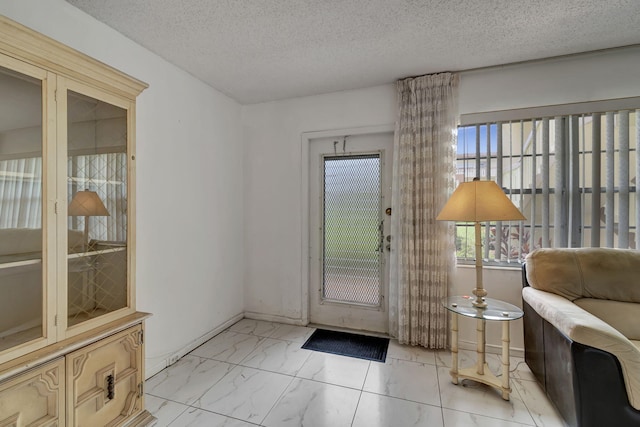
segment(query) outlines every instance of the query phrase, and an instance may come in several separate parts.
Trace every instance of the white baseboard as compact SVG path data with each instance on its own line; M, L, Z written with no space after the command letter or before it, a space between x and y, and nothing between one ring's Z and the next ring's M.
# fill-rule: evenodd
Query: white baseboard
M259 320L273 322L288 324L299 326L306 326L308 322L305 322L301 319L295 319L283 316L271 315L261 313L251 312L245 312L243 317L254 320Z
M145 371L145 378L147 379L175 363L181 358L209 340L228 328L235 323L242 319L245 316L241 313L234 316L207 333L191 341L187 345L175 352L165 359L152 366L147 365Z
M460 340L459 343L459 348L465 350L476 351L477 347L477 343L476 342ZM485 350L487 354L488 353L502 355L502 347L498 345L486 344ZM524 357L524 349L520 348L516 348L510 347L509 352L510 356L515 357Z
M175 363L181 358L223 331L243 318L288 324L299 326L307 326L307 322L304 322L300 319L294 319L283 316L279 316L253 312L244 312L234 316L207 333L193 340L184 347L173 353L168 357L164 359L152 366L148 365L148 359L144 377L147 379ZM476 351L477 346L476 342L460 340L459 344L459 348L463 350ZM501 355L502 349L500 345L486 344L486 353L496 354ZM510 350L510 355L514 357L524 357L524 349L511 347Z

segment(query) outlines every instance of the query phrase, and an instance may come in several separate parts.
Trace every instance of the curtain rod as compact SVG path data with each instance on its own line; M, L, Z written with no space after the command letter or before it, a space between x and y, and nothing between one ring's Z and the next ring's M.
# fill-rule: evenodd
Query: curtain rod
M640 47L640 43L635 43L635 44L613 47L581 52L560 55L542 58L519 61L508 63L479 67L470 68L456 71L454 71L461 74L494 69L535 63L542 63L557 60L603 53L631 49Z
M640 43L636 43L627 45L600 49L554 56L520 61L492 65L456 70L445 70L426 74L434 74L447 73L445 72L463 74L503 68L528 64L541 63L557 60L582 56L588 56L594 54L637 48L640 47ZM405 77L397 80L403 80L407 78L415 78L425 75L423 74Z

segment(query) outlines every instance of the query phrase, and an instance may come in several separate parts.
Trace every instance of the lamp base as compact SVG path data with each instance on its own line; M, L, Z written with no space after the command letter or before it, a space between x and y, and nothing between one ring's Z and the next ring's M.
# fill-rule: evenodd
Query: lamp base
M477 299L473 301L472 302L473 307L483 309L487 307L487 303L483 300L479 298L475 298Z
M480 224L477 220L475 223L475 245L476 257L475 261L476 283L476 288L472 292L476 297L475 301L472 301L472 305L476 308L483 309L487 307L487 303L484 301L484 297L487 295L487 291L483 288L482 265L482 245L481 228Z
M475 300L472 301L472 305L476 308L486 308L487 304L484 298L487 294L486 290L482 288L476 288L472 290L472 293L476 296Z

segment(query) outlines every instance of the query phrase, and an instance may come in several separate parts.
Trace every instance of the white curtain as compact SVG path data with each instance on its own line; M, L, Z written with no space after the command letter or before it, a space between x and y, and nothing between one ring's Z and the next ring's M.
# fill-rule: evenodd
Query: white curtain
M394 165L392 211L392 249L390 291L390 332L403 344L419 345L429 348L446 348L448 339L447 314L441 300L448 295L449 282L455 262L454 228L453 223L434 221L455 186L455 168L458 76L450 73L442 73L397 81L398 113L394 144Z
M88 188L98 193L110 216L93 218L90 224L89 233L92 239L115 241L126 241L127 223L127 160L126 153L103 153L105 154L72 156L68 157L68 167L71 174L69 181L69 201L76 191ZM42 227L42 157L37 157L18 159L0 160L0 229L32 228L37 229ZM82 230L84 226L84 217L68 217L70 229Z
M0 161L0 229L25 228L41 228L42 224L42 158L36 157L32 158L18 159Z
M100 154L72 156L68 158L68 169L73 177L69 182L69 201L75 192L86 189L96 192L104 204L110 215L106 217L92 217L89 229L89 234L92 239L114 241L126 241L127 223L127 160L126 153L106 153ZM69 228L79 230L84 229L84 217L69 217Z

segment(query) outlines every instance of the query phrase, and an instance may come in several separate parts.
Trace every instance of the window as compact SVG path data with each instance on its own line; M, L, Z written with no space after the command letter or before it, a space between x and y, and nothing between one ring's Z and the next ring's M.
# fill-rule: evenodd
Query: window
M536 110L515 110L512 115L521 116L516 119L478 121L469 124L469 116L458 129L457 166L456 181L463 182L477 177L496 181L527 219L523 221L485 224L482 231L484 260L500 264L519 262L532 250L543 247L603 247L636 248L636 232L640 219L640 200L636 196L636 183L640 160L636 155L640 141L639 110L633 108L613 109L601 112L570 111L574 110L587 110L602 105L577 104L564 106L560 114L535 116ZM457 256L460 261L472 260L475 254L473 225L460 223L456 225Z

